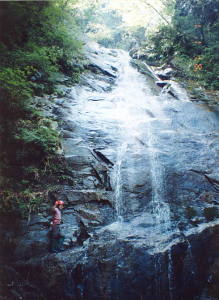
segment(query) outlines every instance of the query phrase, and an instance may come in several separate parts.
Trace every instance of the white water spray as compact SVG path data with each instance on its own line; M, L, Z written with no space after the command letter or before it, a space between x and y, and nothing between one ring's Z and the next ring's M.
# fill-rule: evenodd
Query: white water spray
M171 224L170 213L170 209L168 203L165 202L165 175L164 173L165 171L159 159L159 151L156 147L157 141L156 136L153 132L153 128L149 125L148 130L148 148L150 159L151 173L152 195L152 210L155 222L155 224L161 227L160 229L165 231L169 228Z
M119 149L117 155L117 162L115 168L115 177L115 195L116 211L119 222L123 220L123 206L124 208L122 193L122 172L121 168L123 159L124 159L125 153L127 149L127 143L123 143L123 145Z

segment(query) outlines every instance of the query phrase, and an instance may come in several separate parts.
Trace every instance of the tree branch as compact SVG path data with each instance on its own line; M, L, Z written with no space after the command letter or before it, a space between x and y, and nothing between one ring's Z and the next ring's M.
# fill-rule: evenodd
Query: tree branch
M157 10L154 6L146 1L144 1L146 5L152 8L168 25L170 25L169 21Z

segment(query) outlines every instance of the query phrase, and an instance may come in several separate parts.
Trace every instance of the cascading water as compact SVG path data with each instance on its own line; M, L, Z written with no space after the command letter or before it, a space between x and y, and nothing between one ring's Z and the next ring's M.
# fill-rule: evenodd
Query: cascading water
M170 221L170 210L169 206L165 201L165 189L164 168L161 164L159 160L159 149L156 148L156 137L153 133L151 126L149 124L148 129L148 148L150 159L151 172L152 190L152 210L156 225L160 227L160 230L166 231L171 226Z
M152 95L149 89L146 88L146 84L142 76L134 68L130 66L129 57L124 51L120 57L122 62L123 68L118 81L117 86L112 95L112 99L118 99L116 104L117 110L116 115L118 116L119 136L121 140L121 146L118 147L117 154L117 160L114 175L114 186L117 216L119 223L123 221L125 206L123 199L123 190L122 164L128 157L127 151L130 146L133 152L139 151L139 141L142 147L139 154L143 157L146 155L149 159L151 184L152 190L151 196L150 211L154 220L153 225L157 229L152 231L152 235L162 234L160 232L166 233L171 226L170 209L166 201L165 186L165 170L161 163L159 156L160 145L156 133L156 123L161 121L165 124L169 124L169 120L165 115L162 110L159 102L160 98ZM155 288L158 299L161 292L161 277L160 279L161 269L160 257L159 254L155 258L154 265L156 277L155 282ZM172 300L172 290L173 280L172 276L173 270L171 257L171 253L168 257L168 275L170 300ZM140 229L132 223L126 224L125 228L130 227L129 233ZM141 230L140 235L147 236L151 235L151 231ZM158 254L159 252L159 242L155 247ZM134 169L136 168L134 160L132 167ZM162 95L162 99L165 99L165 95ZM142 215L142 219L144 223L144 215ZM123 228L119 226L120 232ZM146 206L143 211L147 211Z
M10 224L10 220L3 221L4 228L0 235L6 243L5 251L15 244L17 248L13 252L13 271L11 265L2 268L8 277L9 288L15 277L19 280L13 285L13 295L23 296L20 281L28 293L24 295L25 299L35 298L31 291L36 290L36 300L40 289L42 299L67 299L94 300L98 299L133 300L201 300L212 299L213 292L218 292L217 284L218 272L218 245L219 219L214 217L218 211L218 171L217 167L219 146L218 139L219 126L218 115L202 103L195 103L186 99L177 99L165 94L159 95L160 91L148 77L139 73L129 65L129 58L126 53L115 50L96 48L87 54L92 59L87 72L82 77L81 83L74 87L72 93L67 93L63 100L57 97L45 107L55 111L54 118L60 119L60 128L63 139L62 144L68 168L64 171L74 177L74 182L67 180L59 184L51 195L65 200L67 204L62 214L66 230L66 252L51 255L47 253L47 221L46 206L35 215L26 229L21 222L19 237Z
M127 149L127 144L125 141L119 150L118 148L116 167L115 165L115 174L114 178L115 182L115 195L116 211L119 222L123 220L123 207L124 205L122 199L122 181L121 168L122 162L124 158L125 153Z
M170 212L168 204L165 201L165 193L164 170L159 159L159 151L157 143L157 138L153 128L153 122L161 119L168 122L168 120L162 110L159 101L159 96L154 96L146 84L144 77L133 68L130 64L130 56L124 51L119 51L119 57L121 65L121 70L117 85L110 97L115 101L115 109L114 114L119 128L118 133L120 141L117 152L117 160L114 175L114 186L116 207L117 215L120 220L125 209L122 197L123 182L121 168L122 162L128 159L127 150L131 146L133 152L139 151L139 142L143 146L139 153L143 156L149 156L152 189L151 212L154 218L154 222L156 226L162 226L162 230L167 230L170 225ZM135 161L133 161L133 170L135 167Z
M93 66L97 65L97 73L86 75L85 84L78 88L78 98L73 101L72 120L77 120L76 133L78 124L81 129L82 145L88 146L91 154L93 149L99 149L112 163L107 165L107 161L93 155L91 160L100 176L92 181L85 180L89 192L93 182L96 186L91 190L95 195L95 188L98 188L98 200L91 203L99 213L102 209L105 214L94 224L99 224L95 230L95 234L91 240L91 254L94 248L102 260L102 267L98 269L100 277L108 278L101 285L101 291L107 291L108 299L176 300L180 293L177 280L181 280L178 269L184 272L183 260L191 261L193 256L189 254L185 256L185 241L179 231L177 223L184 220L185 207L199 200L195 198L199 194L200 185L198 180L192 176L191 169L197 170L197 174L202 174L202 165L200 165L199 158L212 168L214 162L209 159L209 148L205 145L210 145L212 140L208 134L218 128L216 121L207 111L196 106L180 93L183 98L178 100L165 93L161 93L152 80L141 74L129 64L130 57L125 51L102 49L97 49L91 55ZM134 289L132 295L123 289L124 285L123 279L133 283ZM109 177L112 190L107 189L101 177L103 173ZM202 191L209 188L203 178L200 182L203 186ZM83 216L93 217L87 208ZM81 159L84 149L80 148L78 152ZM89 161L87 169L83 170L83 177L89 170ZM112 74L112 70L119 70L112 76L106 74ZM116 282L111 278L111 274L115 274ZM177 264L176 256L180 258L180 265ZM114 216L113 205L116 212L116 218L112 220ZM81 161L87 160L87 151L84 157ZM74 156L76 147L72 147L72 151ZM197 278L198 270L192 277ZM143 287L146 281L149 286ZM111 209L113 214L107 214ZM116 293L112 294L116 286ZM102 74L98 73L101 68ZM98 201L103 199L102 204Z

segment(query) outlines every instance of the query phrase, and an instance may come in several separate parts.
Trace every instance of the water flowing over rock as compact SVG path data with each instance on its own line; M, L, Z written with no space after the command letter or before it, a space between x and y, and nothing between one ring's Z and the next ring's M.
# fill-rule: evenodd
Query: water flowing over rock
M190 102L184 90L174 83L178 94L177 99L159 89L151 78L139 73L129 62L129 56L125 51L106 49L96 46L89 49L90 63L87 68L89 72L84 75L80 84L73 87L63 102L56 98L51 109L61 130L63 151L74 178L74 185L62 185L55 196L65 201L64 224L66 235L65 244L66 250L58 254L48 254L46 245L48 241L46 237L48 217L44 209L38 216L33 216L28 226L24 224L17 236L13 265L14 271L7 269L7 276L13 279L16 272L32 285L32 299L39 299L36 291L38 287L43 299L112 300L199 300L219 299L219 292L216 284L218 276L219 248L218 240L219 228L218 212L219 196L218 150L219 122L218 115L203 104ZM25 299L30 299L27 286L17 292Z

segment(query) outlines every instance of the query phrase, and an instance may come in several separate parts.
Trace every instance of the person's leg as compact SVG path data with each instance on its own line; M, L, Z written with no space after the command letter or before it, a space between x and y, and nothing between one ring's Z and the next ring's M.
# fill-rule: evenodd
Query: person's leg
M58 239L58 243L57 247L58 251L64 251L63 244L65 237L62 231L62 229L60 225L57 226Z
M50 251L53 253L57 253L59 250L59 239L57 238L51 238L51 246Z
M55 223L52 227L52 228L50 236L50 252L53 253L57 253L58 251L59 240L59 236L58 233L59 235L58 227Z
M64 251L63 244L64 240L64 236L60 236L59 240L58 238L58 243L57 247L58 251Z

